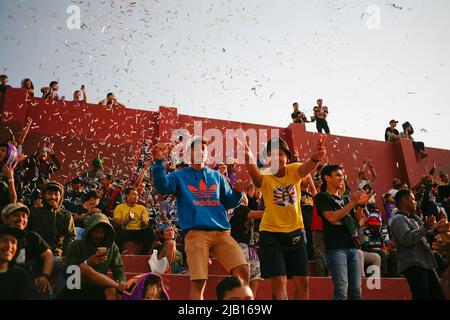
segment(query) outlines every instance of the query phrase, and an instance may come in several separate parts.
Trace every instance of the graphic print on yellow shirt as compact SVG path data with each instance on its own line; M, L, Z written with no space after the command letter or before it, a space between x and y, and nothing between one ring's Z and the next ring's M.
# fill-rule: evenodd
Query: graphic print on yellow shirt
M285 233L304 228L302 216L300 198L301 200L301 192L300 185L301 177L298 171L299 163L286 165L286 172L284 177L276 177L270 174L268 170L264 170L262 184L260 189L263 195L266 208L260 225L260 231L281 232Z
M123 223L129 214L132 218L131 222L126 225L125 228L127 230L142 230L141 223L141 217L144 216L144 221L148 222L149 220L147 209L141 205L135 205L134 207L130 207L125 203L121 203L123 204L118 205L114 211L114 218L122 220Z

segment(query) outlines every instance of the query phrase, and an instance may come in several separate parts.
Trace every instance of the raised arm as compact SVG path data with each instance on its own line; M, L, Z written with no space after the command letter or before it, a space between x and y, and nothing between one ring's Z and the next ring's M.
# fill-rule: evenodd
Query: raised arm
M263 176L262 176L254 158L253 154L250 149L246 141L246 138L244 134L244 142L243 142L239 139L236 137L237 142L241 149L243 148L244 150L245 156L245 160L246 168L252 180L255 187L260 188L262 184Z
M320 137L318 141L316 146L316 150L312 153L311 157L299 167L299 173L301 177L305 177L307 175L316 168L318 164L326 155L326 150L323 144L325 141L327 137L327 135L320 135Z
M139 175L135 183L135 185L136 187L140 185L142 182L148 169L151 167L151 163L152 162L148 161L146 162L145 162L144 166Z
M10 164L5 164L3 167L3 172L6 177L7 177L8 181L8 187L9 197L10 203L16 203L17 201L17 195L14 180L14 170Z
M19 145L23 145L26 137L31 127L32 123L32 119L31 117L27 117L27 121L26 125L23 129L17 141Z
M167 176L164 162L164 158L168 156L169 152L169 143L161 143L157 145L155 152L155 162L152 167L152 173L154 185L157 192L163 195L174 194L176 193L177 189L175 178L171 175Z

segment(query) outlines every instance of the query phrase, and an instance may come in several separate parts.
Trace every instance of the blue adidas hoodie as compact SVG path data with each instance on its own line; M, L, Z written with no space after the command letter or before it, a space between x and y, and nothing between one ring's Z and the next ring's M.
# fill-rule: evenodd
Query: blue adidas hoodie
M173 172L166 176L164 160L157 160L152 167L152 173L155 187L158 192L163 195L174 194L177 199L177 214L182 232L185 233L190 229L196 229L216 231L223 230L230 230L230 226L227 215L227 210L234 208L240 205L242 198L242 194L231 189L224 177L218 172L206 167L201 170L196 170L191 167L187 167Z

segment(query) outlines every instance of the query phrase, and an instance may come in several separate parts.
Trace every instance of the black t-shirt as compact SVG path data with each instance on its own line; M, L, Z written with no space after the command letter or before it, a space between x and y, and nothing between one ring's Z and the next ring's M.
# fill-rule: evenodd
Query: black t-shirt
M27 300L31 299L32 295L32 282L30 274L25 270L21 268L10 264L7 271L0 274L0 300L12 299L19 300Z
M344 207L346 203L343 198L324 192L317 194L315 200L317 208L317 211L323 222L323 233L325 250L340 249L357 248L353 238L352 238L344 225L343 225L341 220L334 224L330 223L323 215L323 211L337 211ZM349 212L354 218L355 213L353 209Z
M292 118L294 123L302 123L306 121L306 118L303 112L299 111L295 111L291 114L291 118Z
M247 219L248 214L251 210L246 206L241 205L234 210L233 216L230 220L231 230L231 236L239 243L244 243L249 244L252 237L252 233L253 223L252 219Z
M31 273L37 266L41 267L40 265L41 259L41 255L47 250L51 248L39 234L30 230L25 233L25 238L21 240L20 245L20 250L18 254L15 259L17 266L23 268Z
M391 129L391 127L387 127L389 128L386 128L385 133L385 141L388 141L389 135L389 134L394 133L395 135L399 135L399 131L396 129Z
M0 83L0 92L4 93L4 94L6 93L6 89L11 88L11 86L9 85L1 85Z
M309 230L311 228L313 211L313 206L314 204L312 195L309 192L303 191L301 193L301 206L303 218L303 223L304 221L305 228Z

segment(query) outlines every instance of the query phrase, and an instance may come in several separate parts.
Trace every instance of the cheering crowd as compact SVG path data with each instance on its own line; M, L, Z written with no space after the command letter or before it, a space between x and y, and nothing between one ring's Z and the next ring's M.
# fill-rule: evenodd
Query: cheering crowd
M326 163L325 135L321 134L309 159L300 164L298 152L293 152L281 137L269 140L260 154L252 154L245 136L235 140L245 154L245 167L250 180L237 180L235 160L208 164L208 140L195 136L185 141L183 153L186 159L170 165L171 144L158 144L155 148L154 161L140 161L129 179L112 175L101 158L94 159L90 170L68 181L55 182L51 176L63 166L52 145L40 148L31 156L23 154L23 145L33 123L30 117L23 131L15 138L6 139L0 146L1 177L0 182L0 299L169 299L162 277L154 272L137 276L127 282L121 255L126 251L125 244L131 241L139 245L140 253L145 255L158 250L158 260L166 259L169 265L161 274L188 273L190 277L189 299L203 299L211 256L215 258L233 277L227 278L217 287L218 299L235 295L244 299L255 298L261 279L271 279L273 299L288 299L287 282L290 277L295 286L294 299L309 299L309 260L316 260L315 275L332 277L335 299L362 299L362 278L377 270L382 277L406 277L414 299L445 299L439 277L448 271L450 225L447 220L450 198L448 175L442 171L436 176L436 167L424 176L418 185L410 186L395 178L392 189L383 194L384 217L375 200L373 182L378 176L369 158L365 160L358 174L358 190L350 190L344 166ZM316 120L318 132L330 133L326 117L328 111L320 98L312 120ZM295 122L309 122L294 103ZM57 98L58 83L49 85L49 98ZM394 141L395 130L386 131L386 141ZM101 103L112 106L118 102L111 96ZM75 267L79 268L81 279L73 278ZM426 157L423 146L417 146L419 152ZM78 93L87 99L82 87ZM1 76L3 89L7 84Z

